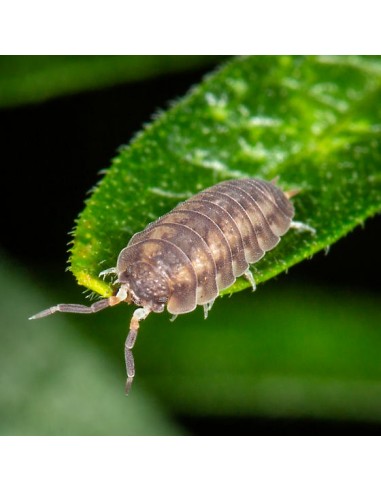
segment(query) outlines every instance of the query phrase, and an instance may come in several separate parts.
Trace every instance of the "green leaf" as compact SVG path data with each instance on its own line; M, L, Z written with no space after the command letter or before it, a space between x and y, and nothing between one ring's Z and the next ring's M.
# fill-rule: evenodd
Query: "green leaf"
M163 74L192 69L210 64L223 57L210 56L52 56L1 56L0 61L0 107L5 107L42 101L58 96L75 93L83 90L103 88L121 83L145 79Z
M316 235L289 231L280 244L255 266L254 275L257 283L267 280L320 250L327 247L381 209L381 61L379 57L250 57L235 59L207 78L167 112L162 114L121 151L89 200L77 223L71 257L71 269L80 284L104 296L110 296L112 287L98 278L99 271L115 265L118 254L133 234L186 198L206 187L226 179L241 177L259 177L269 180L279 176L279 184L284 190L297 188L301 192L293 199L296 211L295 219L316 228ZM226 293L238 291L249 285L240 278Z

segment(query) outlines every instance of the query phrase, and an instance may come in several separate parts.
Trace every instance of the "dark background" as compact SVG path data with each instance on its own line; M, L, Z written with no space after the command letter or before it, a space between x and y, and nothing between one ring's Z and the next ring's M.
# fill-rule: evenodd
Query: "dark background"
M8 256L24 266L39 284L48 288L51 283L63 285L69 289L75 289L75 281L70 273L64 273L67 257L68 232L73 228L75 218L82 209L87 193L99 179L98 171L107 166L121 144L128 142L157 109L166 109L169 102L181 96L194 84L198 83L207 69L201 69L178 74L157 77L153 79L56 99L43 103L16 108L0 110L0 120L2 167L2 191L1 196L2 224L1 246ZM319 253L312 260L302 262L291 270L292 281L349 290L354 296L358 292L379 296L381 291L379 258L381 218L379 216L367 221L365 228L359 228L331 247L329 254ZM190 414L173 415L191 434L308 434L353 433L377 434L381 431L379 423L341 422L313 419L290 419L252 418L195 417Z

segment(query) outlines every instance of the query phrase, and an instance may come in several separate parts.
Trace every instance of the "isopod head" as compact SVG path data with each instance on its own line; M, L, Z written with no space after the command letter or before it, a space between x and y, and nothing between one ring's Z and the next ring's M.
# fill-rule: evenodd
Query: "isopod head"
M140 261L130 265L126 266L125 270L121 271L118 276L118 283L124 286L128 294L126 300L154 312L162 312L169 298L171 290L169 284L168 278L156 268L147 262Z

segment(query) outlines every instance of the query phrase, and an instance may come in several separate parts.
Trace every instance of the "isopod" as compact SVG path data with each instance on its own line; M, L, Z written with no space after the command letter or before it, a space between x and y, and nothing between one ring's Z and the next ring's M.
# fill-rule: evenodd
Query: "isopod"
M272 182L256 179L236 179L222 182L204 190L178 205L171 211L150 224L142 231L135 234L119 255L116 267L104 271L99 275L116 274L119 287L115 295L98 301L90 306L75 304L59 304L34 315L30 319L45 317L56 312L93 313L124 301L141 307L134 311L125 345L125 358L127 374L127 392L135 375L134 359L131 350L135 344L140 321L144 320L150 312L162 313L165 307L174 316L192 311L199 305L203 306L205 318L219 292L233 284L237 277L244 275L255 289L255 282L248 265L258 261L270 250L274 248L290 227L315 232L310 226L293 221L294 209L290 199L297 191L284 192Z

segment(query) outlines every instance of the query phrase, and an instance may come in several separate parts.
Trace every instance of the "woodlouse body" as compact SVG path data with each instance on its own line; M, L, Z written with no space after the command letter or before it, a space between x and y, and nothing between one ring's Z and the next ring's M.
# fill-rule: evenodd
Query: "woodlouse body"
M236 278L246 273L250 264L256 262L269 250L275 247L281 236L289 229L294 213L294 207L282 191L273 184L253 179L246 179L223 182L205 190L180 204L170 212L149 225L146 229L134 235L126 247L119 255L116 270L120 283L129 283L129 288L138 304L144 305L148 303L151 311L162 311L165 303L170 313L176 315L192 311L199 305L205 305L213 302L221 290L233 284Z
M204 306L205 317L219 292L234 283L237 277L245 275L255 289L255 283L248 266L261 259L265 253L277 245L281 237L292 227L315 232L311 227L292 221L295 209L289 200L296 192L284 192L273 183L256 179L241 179L222 182L203 191L176 206L173 210L147 226L143 231L134 235L126 247L120 252L116 267L105 271L100 274L115 273L120 287L116 294L88 306L73 304L60 304L35 315L32 319L43 317L58 312L92 313L121 302L133 303L140 307L133 314L125 346L127 374L127 392L135 373L134 362L131 350L135 342L140 321L146 318L150 312L162 312L166 305L169 312L176 315L192 311L199 305Z

